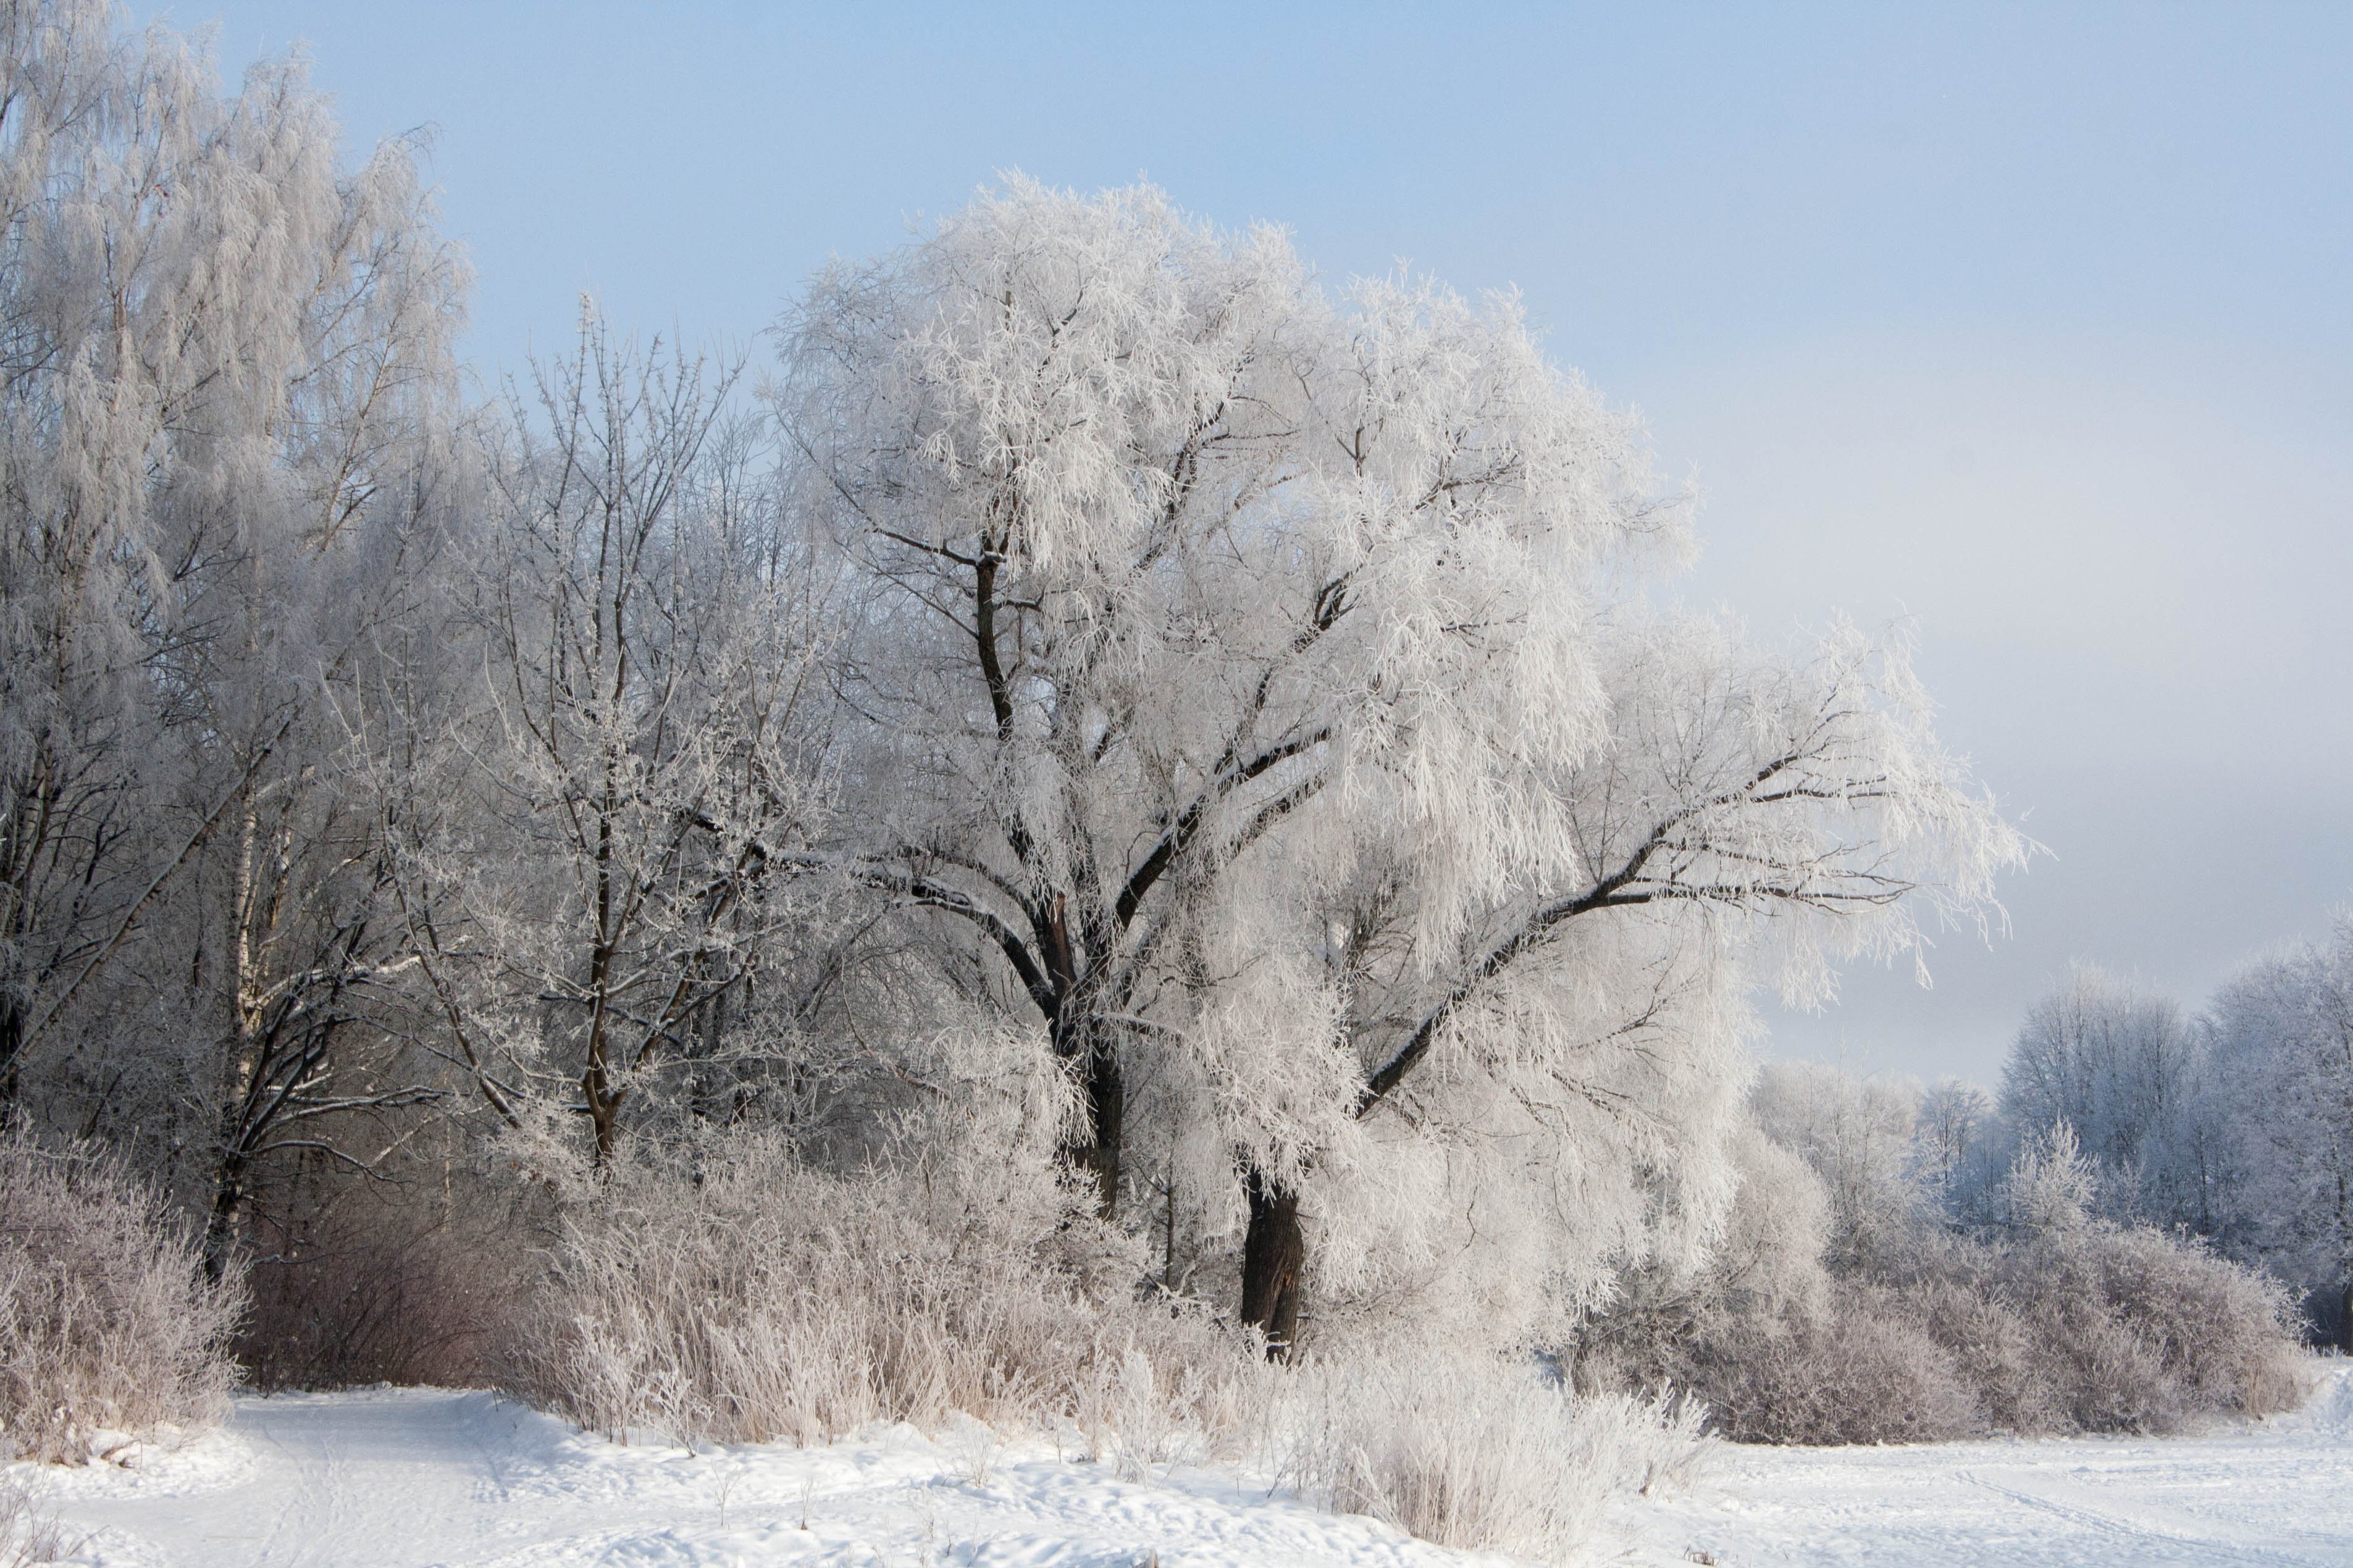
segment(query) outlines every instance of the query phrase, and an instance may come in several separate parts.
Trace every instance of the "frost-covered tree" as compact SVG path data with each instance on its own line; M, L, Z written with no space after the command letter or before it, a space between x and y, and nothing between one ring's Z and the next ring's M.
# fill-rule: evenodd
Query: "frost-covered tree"
M2353 1349L2353 919L2341 918L2330 941L2297 948L2251 965L2222 988L2210 1007L2215 1080L2230 1085L2228 1095L2215 1097L2226 1109L2233 1187L2227 1205L2226 1241L2234 1250L2260 1258L2288 1279L2337 1292L2346 1345Z
M0 1075L10 1100L32 1063L45 1086L44 1114L87 1131L124 1129L185 1152L214 1211L213 1260L236 1226L252 1163L288 1148L335 1151L334 1119L415 1098L415 1088L354 1065L343 1048L389 963L366 808L343 789L351 756L346 701L417 588L417 557L432 549L455 382L449 351L464 276L434 226L411 145L394 142L346 173L334 121L294 63L265 62L224 97L206 59L166 28L129 35L110 6L56 0L8 8L0 30Z
M1477 309L1436 286L1388 280L1327 298L1271 233L1221 237L1140 190L1085 200L1017 183L871 267L829 272L792 322L784 407L833 541L860 594L842 645L845 704L865 719L849 768L875 820L856 875L1003 963L1005 1006L1043 1025L1086 1105L1071 1146L1111 1214L1143 1145L1171 1211L1187 1179L1208 1229L1241 1223L1244 1318L1287 1342L1308 1247L1301 1203L1320 1182L1329 1268L1378 1271L1451 1250L1430 1216L1509 1190L1585 1212L1578 1275L1656 1215L1655 1183L1683 1184L1694 1235L1725 1184L1712 1148L1740 1085L1741 952L1766 935L1776 977L1796 994L1820 994L1836 954L1913 949L1926 923L1978 917L1995 871L2021 847L1931 738L1903 648L1838 631L1805 659L1759 657L1718 624L1642 610L1625 573L1680 540L1681 514L1651 486L1636 427L1543 360L1509 300ZM1521 1257L1509 1272L1533 1282L1561 1262Z
M1347 311L1314 288L1275 232L1220 237L1141 189L1089 201L1017 183L872 267L828 273L792 321L785 409L830 533L864 592L839 671L848 704L869 719L854 766L874 820L861 874L873 885L959 923L1005 963L1019 1005L1043 1024L1087 1102L1072 1153L1093 1172L1106 1214L1120 1200L1128 1056L1157 1029L1155 998L1178 994L1190 916L1229 864L1333 786L1404 802L1393 815L1485 865L1521 824L1520 805L1481 783L1482 763L1531 742L1580 749L1597 733L1579 577L1605 550L1656 521L1626 425L1542 363L1509 310L1482 315L1431 289L1368 289Z
M1915 1083L1860 1078L1816 1063L1773 1063L1765 1067L1750 1097L1750 1112L1762 1131L1780 1146L1800 1155L1822 1180L1831 1205L1831 1254L1832 1263L1855 1268L1915 1226L1921 1202L1917 1144L1929 1129L1922 1114L1924 1097Z
M1926 1191L1950 1218L1981 1218L1980 1206L2000 1173L1997 1163L2002 1149L1994 1100L1981 1087L1949 1076L1926 1089L1919 1099L1914 1139L1915 1174Z
M2001 1113L2014 1141L2041 1135L2063 1123L2098 1174L2104 1201L2118 1213L2164 1223L2197 1226L2206 1209L2196 1117L2202 1053L2196 1033L2178 1005L2146 989L2119 983L2093 966L2078 964L2064 985L2031 1009L2003 1071Z
M1902 642L1873 643L1841 627L1799 659L1756 653L1723 625L1625 609L1601 626L1593 666L1607 702L1607 744L1588 757L1538 752L1504 770L1503 787L1550 804L1549 838L1524 829L1481 895L1431 909L1429 890L1464 887L1458 864L1413 864L1377 830L1376 858L1396 868L1355 910L1345 1032L1364 1081L1351 1112L1361 1122L1452 1130L1420 1157L1457 1172L1481 1152L1522 1166L1515 1186L1537 1204L1510 1245L1523 1254L1543 1251L1547 1235L1577 1238L1546 1268L1592 1290L1606 1284L1605 1264L1662 1241L1661 1215L1679 1215L1684 1246L1705 1237L1729 1182L1717 1149L1744 1080L1745 986L1761 977L1797 999L1823 994L1839 954L1915 952L1937 925L1979 919L1994 872L2024 849L1932 739ZM1487 1173L1481 1231L1500 1236L1497 1166L1472 1160ZM1459 1236L1475 1223L1457 1208L1440 1226Z
M480 663L437 719L409 719L433 743L385 784L399 802L397 892L406 948L429 991L440 1048L499 1119L521 1129L585 1123L594 1160L609 1160L633 1095L680 1060L714 1062L731 1048L728 1012L812 923L802 885L822 803L815 625L805 554L783 531L766 452L727 408L733 371L686 356L616 342L591 311L574 358L541 368L492 436L488 518L470 546L471 584L454 618Z

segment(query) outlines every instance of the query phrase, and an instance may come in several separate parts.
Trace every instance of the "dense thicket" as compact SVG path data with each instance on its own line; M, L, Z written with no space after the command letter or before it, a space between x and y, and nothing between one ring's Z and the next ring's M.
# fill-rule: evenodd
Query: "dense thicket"
M1701 1269L1642 1271L1579 1332L1575 1366L1582 1386L1684 1387L1707 1403L1715 1429L1740 1440L1809 1443L1916 1441L1993 1433L2166 1432L2225 1416L2260 1415L2294 1406L2305 1382L2289 1293L2268 1274L2221 1256L2200 1238L2129 1217L2133 1200L2103 1195L2104 1174L2065 1122L2025 1137L1997 1177L1954 1208L1937 1100L1907 1084L1861 1080L1820 1066L1768 1067L1750 1100L1753 1126L1739 1147L1745 1177L1722 1243Z
M1940 1086L1920 1104L1936 1201L1948 1220L1968 1225L2000 1218L2004 1173L2021 1149L2063 1132L2079 1151L2092 1179L2088 1205L2104 1220L2200 1238L2221 1255L2269 1272L2298 1294L2307 1331L2316 1340L2353 1346L2353 1242L2346 1195L2353 1113L2353 929L2340 917L2329 941L2293 945L2248 963L2195 1014L2148 988L2079 965L2064 984L2029 1012L2006 1067L1998 1102L1963 1085Z

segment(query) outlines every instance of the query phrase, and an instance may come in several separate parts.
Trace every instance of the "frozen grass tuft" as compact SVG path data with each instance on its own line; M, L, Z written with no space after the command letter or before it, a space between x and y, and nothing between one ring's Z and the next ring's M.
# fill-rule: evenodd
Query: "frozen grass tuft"
M1287 1376L1292 1477L1303 1494L1337 1511L1366 1513L1437 1544L1553 1561L1588 1539L1611 1497L1687 1482L1702 1453L1697 1406L1619 1395L1581 1397L1534 1363L1506 1357L1399 1352L1363 1362L1300 1369Z
M748 1133L701 1151L692 1167L646 1160L612 1173L603 1190L565 1214L519 1353L523 1387L544 1405L608 1436L647 1426L694 1442L825 1441L876 1421L904 1421L935 1433L961 1414L1000 1426L1037 1426L1060 1417L1103 1429L1146 1383L1153 1400L1211 1420L1230 1394L1218 1370L1247 1363L1250 1347L1191 1307L1140 1303L1091 1280L1085 1259L1057 1255L1055 1243L1075 1233L1060 1187L1014 1163L911 1149L906 1162L845 1177L811 1168L779 1141Z
M58 1562L69 1556L69 1548L59 1523L37 1507L30 1489L16 1478L0 1478L0 1568L28 1568Z

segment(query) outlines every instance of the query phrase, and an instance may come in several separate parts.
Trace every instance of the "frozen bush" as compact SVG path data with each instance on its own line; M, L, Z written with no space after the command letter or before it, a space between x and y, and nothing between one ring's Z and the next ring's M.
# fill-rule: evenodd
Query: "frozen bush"
M2045 1423L2056 1430L2163 1432L2225 1415L2259 1415L2292 1407L2303 1398L2304 1382L2288 1292L2264 1275L2216 1256L2201 1240L2101 1217L2097 1176L2068 1125L2060 1123L2045 1135L2026 1139L2005 1186L2010 1223L1996 1240L1979 1243L1975 1259L1957 1248L1946 1252L2021 1319L2028 1358L2049 1402Z
M2098 1217L2095 1176L2065 1127L2025 1143L2000 1194L2007 1216L2000 1223L1954 1233L1926 1213L1878 1226L1868 1250L1826 1244L1822 1215L1832 1205L1804 1166L1756 1148L1736 1154L1746 1180L1711 1268L1685 1279L1630 1276L1617 1300L1588 1325L1577 1347L1577 1380L1588 1390L1687 1388L1711 1406L1713 1429L1736 1440L1810 1444L1936 1440L1981 1433L2168 1432L2219 1417L2259 1415L2292 1407L2303 1395L2303 1373L2286 1293L2266 1277L2222 1259L2196 1240Z
M199 1428L221 1418L237 1373L227 1347L246 1302L239 1279L207 1279L197 1244L153 1190L84 1147L48 1152L17 1134L0 1140L0 1440L16 1458L60 1462L83 1460L102 1433L144 1436L164 1427Z
M1582 1399L1546 1379L1539 1363L1407 1352L1271 1366L1257 1337L1221 1326L1196 1304L1134 1295L1137 1262L1116 1250L1043 1160L965 1153L955 1136L907 1141L892 1158L849 1174L817 1170L778 1138L739 1131L676 1159L632 1158L562 1216L518 1367L528 1395L585 1426L618 1436L648 1427L684 1440L821 1442L875 1421L907 1421L938 1436L967 1474L984 1474L995 1449L989 1429L1054 1429L1128 1479L1169 1465L1229 1462L1269 1475L1323 1506L1373 1514L1434 1542L1550 1556L1580 1541L1610 1495L1680 1479L1696 1455L1696 1408L1626 1396Z
M584 1426L617 1436L646 1426L688 1440L820 1442L876 1420L906 1421L935 1431L958 1413L1017 1426L1096 1415L1119 1405L1131 1353L1144 1357L1155 1385L1209 1426L1254 1348L1187 1307L1138 1303L1070 1244L1086 1233L1050 1170L1016 1157L960 1152L955 1139L908 1140L898 1158L845 1176L812 1168L779 1139L744 1133L702 1148L694 1163L642 1158L613 1170L602 1189L562 1216L539 1300L523 1324L519 1372L531 1395Z
M2021 1315L2065 1428L2090 1431L2168 1431L2221 1414L2260 1415L2294 1406L2305 1393L2288 1292L2270 1278L2221 1258L2198 1240L2098 1217L2096 1179L2068 1127L2062 1123L2045 1137L2027 1140L2007 1185L2015 1240L1999 1249L1995 1273L2003 1296Z
M1700 1411L1695 1405L1615 1395L1580 1397L1535 1363L1470 1354L1401 1352L1357 1362L1303 1367L1283 1375L1291 1478L1303 1495L1338 1511L1366 1513L1438 1544L1554 1561L1587 1540L1611 1496L1686 1481L1700 1458Z
M1935 1440L1969 1433L1980 1425L1974 1394L1953 1357L1936 1342L1902 1298L1868 1285L1841 1280L1820 1310L1776 1317L1734 1317L1698 1331L1677 1367L1712 1411L1712 1429L1736 1441L1807 1444L1883 1443Z
M1831 1280L1821 1260L1831 1235L1831 1202L1824 1184L1801 1159L1749 1125L1735 1129L1728 1149L1740 1183L1715 1246L1701 1266L1678 1269L1648 1267L1622 1273L1613 1297L1580 1325L1569 1361L1577 1387L1592 1394L1697 1385L1691 1358L1703 1337L1762 1333L1764 1326L1818 1317L1826 1308Z
M2038 1327L2010 1305L1990 1272L1998 1258L1989 1247L1950 1246L1905 1292L1908 1304L1977 1398L1973 1422L1949 1435L1986 1430L2023 1434L2054 1432L2066 1429L2051 1369L2038 1349Z

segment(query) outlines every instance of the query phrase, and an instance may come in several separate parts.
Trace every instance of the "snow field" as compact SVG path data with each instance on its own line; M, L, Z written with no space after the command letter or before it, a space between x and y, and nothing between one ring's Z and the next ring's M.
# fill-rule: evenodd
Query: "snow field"
M1326 1564L1502 1564L1419 1542L1373 1520L1326 1514L1218 1470L1173 1468L1133 1482L1035 1441L1001 1446L976 1426L928 1440L903 1426L824 1448L741 1447L695 1453L656 1440L617 1447L485 1393L391 1389L238 1401L230 1427L182 1447L74 1470L19 1467L82 1544L73 1562L88 1568L201 1568L314 1564L326 1568L741 1568L774 1564L888 1568L1033 1564L1066 1568L1314 1568ZM1886 1448L1716 1448L1696 1488L1681 1496L1620 1501L1591 1560L1637 1563L1987 1565L2353 1565L2353 1368L2332 1363L2305 1412L2195 1438L1977 1442Z
M1704 1485L1638 1513L1621 1508L1616 1520L1639 1544L1636 1560L1662 1563L1712 1560L1729 1568L1899 1563L1904 1568L2315 1568L2353 1562L2353 1369L2331 1361L2303 1411L2200 1436L1977 1442L1879 1447L1718 1449Z

